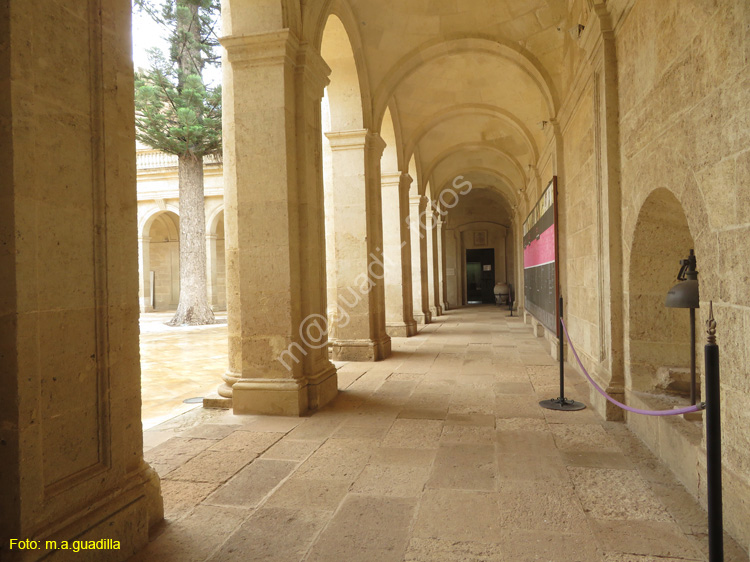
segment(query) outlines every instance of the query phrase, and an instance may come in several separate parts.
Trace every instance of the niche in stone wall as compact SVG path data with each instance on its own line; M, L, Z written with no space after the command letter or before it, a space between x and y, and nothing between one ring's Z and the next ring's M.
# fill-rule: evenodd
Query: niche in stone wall
M179 299L179 216L170 211L166 211L157 215L152 222L148 235L150 248L148 269L153 273L154 310L161 310L176 309Z
M676 284L681 260L687 258L689 251L695 247L683 209L678 200L667 189L657 189L646 199L639 213L631 249L630 268L626 299L628 310L629 338L629 374L631 390L672 397L687 397L690 393L690 340L689 309L666 308L665 301L668 290ZM699 272L701 256L697 256Z

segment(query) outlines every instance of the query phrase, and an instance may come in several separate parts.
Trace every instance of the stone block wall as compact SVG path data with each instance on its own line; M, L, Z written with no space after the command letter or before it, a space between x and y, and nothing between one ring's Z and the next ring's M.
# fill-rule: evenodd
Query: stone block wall
M561 129L564 149L564 181L560 181L558 193L561 264L560 275L564 282L565 309L571 337L584 357L596 363L602 360L601 304L602 288L599 264L603 256L600 233L601 226L599 189L596 178L596 161L594 147L595 121L597 109L594 96L593 76L586 83L578 98L573 100L575 107ZM549 178L542 178L544 184Z
M647 198L657 189L669 190L683 210L695 247L700 275L701 305L699 320L699 347L705 342L704 327L709 300L713 300L721 349L724 467L725 526L745 545L750 545L750 399L750 181L750 4L744 0L706 2L694 0L654 2L644 0L636 1L616 28L622 171L624 267L632 262L631 247L637 231L637 218ZM704 496L704 478L693 478L692 492ZM634 329L626 316L625 335ZM683 463L683 458L665 459L671 464ZM626 286L635 282L626 270Z

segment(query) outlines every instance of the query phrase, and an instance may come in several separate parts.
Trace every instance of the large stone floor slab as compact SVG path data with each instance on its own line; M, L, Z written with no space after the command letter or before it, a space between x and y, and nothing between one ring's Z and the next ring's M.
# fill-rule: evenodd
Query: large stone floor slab
M340 395L329 407L305 419L232 415L230 411L192 410L146 432L147 459L162 476L166 520L136 561L156 561L395 562L676 562L706 561L706 514L672 476L621 423L605 422L592 410L557 412L540 409L537 401L553 397L558 372L543 345L521 321L492 306L451 311L410 339L393 338L394 357L379 363L340 364ZM566 384L572 398L587 403L587 388L570 368ZM747 554L727 537L726 562L748 562ZM170 364L175 373L191 369L191 362Z

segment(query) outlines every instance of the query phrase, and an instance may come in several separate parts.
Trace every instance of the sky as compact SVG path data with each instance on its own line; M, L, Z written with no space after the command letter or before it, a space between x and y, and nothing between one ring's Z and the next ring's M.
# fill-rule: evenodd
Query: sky
M166 56L168 53L168 43L164 37L165 33L164 29L153 21L148 15L137 10L134 10L132 27L133 35L133 56L134 66L136 70L140 68L147 68L149 65L147 50L153 47L160 47ZM208 84L221 84L221 72L219 68L207 67L204 76Z

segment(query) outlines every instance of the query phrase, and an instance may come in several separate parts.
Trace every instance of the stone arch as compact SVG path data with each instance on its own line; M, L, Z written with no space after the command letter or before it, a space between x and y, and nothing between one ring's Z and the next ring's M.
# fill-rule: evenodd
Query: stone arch
M386 107L400 84L417 69L423 65L441 57L469 51L490 53L519 66L537 86L546 104L550 117L556 116L559 105L559 100L552 80L545 68L533 55L524 48L515 43L482 36L437 39L414 50L405 56L401 60L386 76L375 90L373 110L373 122L380 123Z
M206 222L207 228L207 234L212 235L217 234L217 230L220 226L220 219L223 223L224 215L224 205L218 205L207 218Z
M142 311L155 310L171 310L176 308L179 300L179 214L168 207L164 210L160 209L149 214L143 221L141 236L139 267L140 271L141 307Z
M510 112L489 104L464 104L448 108L432 117L418 126L412 136L405 143L404 154L406 159L410 158L419 142L436 127L446 121L468 115L482 115L495 118L509 125L522 137L530 151L534 162L538 161L539 151L528 128L516 117Z
M381 159L381 174L398 172L400 168L399 164L399 160L397 142L396 128L392 113L387 108L384 118L380 133L385 145Z
M658 188L649 193L639 210L632 234L628 267L625 285L625 301L627 325L626 336L626 385L631 391L660 394L688 395L690 349L689 332L689 314L687 310L668 308L664 305L667 292L675 283L681 260L686 258L695 244L683 206L674 194L666 188ZM700 270L700 255L696 251Z
M165 212L170 212L180 217L179 208L174 204L168 203L163 208L159 207L150 208L139 220L138 225L138 232L140 237L148 237L148 233L154 220L155 220L157 216Z
M341 108L342 112L332 116L333 130L347 130L360 128L371 130L372 124L372 99L368 73L361 41L357 28L356 18L347 2L339 0L332 0L325 11L321 12L316 25L318 32L315 36L313 43L331 69L331 82L327 89L330 107ZM356 115L359 124L346 126L341 122L347 119L354 120ZM359 100L358 112L354 106L355 97ZM355 94L347 96L347 90ZM344 107L347 115L342 115Z
M513 183L511 179L506 175L492 168L476 166L472 166L461 170L461 174L465 179L472 174L477 173L486 174L494 177L500 180L500 188L494 185L487 187L497 193L503 198L509 209L516 207L521 201L520 196L521 192L512 189ZM447 187L451 185L451 182L444 183L442 187L440 193ZM485 186L477 185L473 185L472 189ZM436 193L435 197L439 198L441 196ZM502 189L504 187L507 189Z
M448 209L447 216L447 235L446 239L447 267L453 269L454 275L448 282L448 292L449 304L459 307L468 305L467 250L494 248L495 265L493 274L496 282L504 282L516 284L518 253L515 247L512 208L506 196L489 186L475 185L469 193L462 197L454 208ZM479 231L483 231L487 234L486 244L475 244L475 233Z

